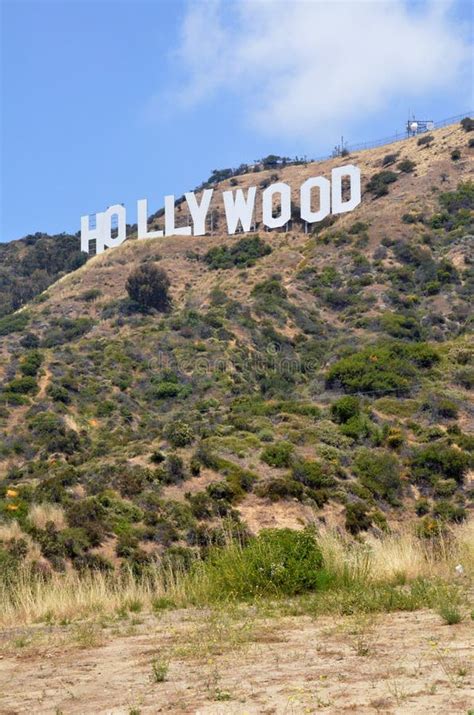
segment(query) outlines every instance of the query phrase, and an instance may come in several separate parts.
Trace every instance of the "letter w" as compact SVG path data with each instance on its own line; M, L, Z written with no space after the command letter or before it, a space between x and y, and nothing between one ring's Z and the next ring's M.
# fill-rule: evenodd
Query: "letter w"
M244 232L250 231L254 211L256 191L255 187L248 188L248 194L247 199L241 189L236 190L235 195L233 191L224 191L223 195L228 231L229 234L235 234L240 220Z

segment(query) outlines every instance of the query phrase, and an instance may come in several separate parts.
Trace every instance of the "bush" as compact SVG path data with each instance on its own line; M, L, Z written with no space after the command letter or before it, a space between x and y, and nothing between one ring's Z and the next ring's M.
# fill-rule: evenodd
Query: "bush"
M29 314L23 311L23 312L10 315L0 318L0 336L5 336L12 333L22 331L26 327L28 323L30 318Z
M24 349L29 349L33 348L34 349L38 348L40 343L39 338L34 334L29 332L20 340L20 344Z
M150 263L146 263L141 265L129 274L126 284L126 289L129 295L130 299L142 307L147 308L153 308L162 312L166 311L170 305L170 301L169 292L170 282L166 272Z
M96 288L92 288L85 291L78 296L78 299L87 302L91 302L95 300L102 295L102 291L100 289Z
M469 117L466 117L462 119L460 123L465 132L469 132L474 130L474 119L473 119Z
M34 435L46 448L50 452L62 452L66 454L72 454L80 448L80 440L78 435L74 430L66 429L62 419L53 413L49 412L42 412L31 418L28 426Z
M362 501L358 501L347 504L345 518L345 527L351 534L355 535L362 531L367 531L371 526L372 522L369 513L369 509L366 503Z
M261 283L256 284L252 290L251 295L257 297L266 297L270 296L276 298L287 298L287 292L281 282L281 276L274 275Z
M366 189L376 197L380 197L384 195L388 194L388 185L398 180L397 174L388 170L384 170L374 175L367 184Z
M456 492L458 486L456 480L452 479L440 479L436 482L434 491L435 491L436 496L440 496L444 497L451 496Z
M428 134L427 135L423 135L423 136L418 138L417 143L418 146L430 146L434 139L433 135Z
M466 509L461 506L456 505L446 500L442 500L435 505L433 511L433 515L443 521L454 522L459 523L465 520L467 515Z
M191 573L191 577L197 575L197 583L204 583L206 591L203 595L208 600L251 599L269 596L291 596L317 589L319 584L324 584L327 578L323 570L323 558L319 547L313 534L307 530L300 532L289 529L267 529L261 531L259 535L250 539L247 545L243 547L235 543L223 549L215 548L211 550L206 561L197 565Z
M30 376L25 376L20 378L15 379L5 385L3 389L5 393L24 394L30 394L36 392L38 388L35 378Z
M229 269L235 267L248 267L253 266L258 259L271 253L272 250L269 245L257 236L241 239L229 247L226 245L219 246L211 249L205 254L204 259L211 269Z
M429 513L430 509L430 505L428 500L425 498L419 498L415 503L415 511L418 516L423 516Z
M407 394L417 375L417 368L429 368L440 359L437 350L424 343L415 344L394 342L376 345L364 349L335 363L329 370L326 377L326 385L330 388L341 386L348 392L366 392L380 395L394 393L401 395Z
M305 492L304 486L300 483L288 477L277 477L264 482L260 484L256 487L255 492L260 498L268 498L273 502L283 499L290 498L302 499Z
M334 478L329 474L321 463L314 461L299 461L293 466L292 473L294 480L311 489L319 489L332 486L335 482Z
M177 454L170 454L167 458L161 473L162 481L166 484L175 484L185 479L186 477L183 460Z
M367 415L358 415L350 418L348 421L341 425L341 430L342 434L355 440L360 440L369 437L371 433L371 423Z
M47 391L48 396L55 402L60 402L64 404L69 404L71 400L70 395L68 391L65 387L53 383L48 386Z
M380 450L373 450L363 449L358 452L354 461L354 471L363 486L367 487L375 496L392 501L397 497L401 489L400 466L399 462L396 456L391 453Z
M414 161L407 159L405 159L398 163L397 167L401 172L405 173L409 173L413 172L416 167L416 163Z
M331 417L334 422L341 424L345 423L352 418L358 416L360 412L360 401L358 397L352 396L345 396L336 401L332 404L330 409L331 413Z
M398 154L388 154L383 158L382 162L382 166L387 166L395 163L396 159L397 161Z
M262 451L260 459L264 462L273 467L279 468L288 467L290 466L294 449L293 445L288 442L282 441L268 446Z
M165 431L165 435L172 446L176 448L185 446L191 444L194 440L194 435L191 427L186 422L179 420L169 423Z
M469 466L469 458L467 454L458 449L451 447L442 446L438 444L432 444L428 446L418 449L413 455L411 459L411 468L414 479L418 483L426 483L434 485L440 477L454 479L458 484L462 484L464 480L464 476Z
M32 350L24 357L20 365L20 370L24 376L36 376L40 367L42 363L43 358L40 352L36 350Z
M52 347L66 343L76 339L87 333L93 327L93 321L89 318L84 317L75 319L65 318L61 318L51 321L51 328L47 333L42 343L43 347Z
M451 153L451 159L454 161L456 161L460 159L461 157L461 153L459 149L454 149Z

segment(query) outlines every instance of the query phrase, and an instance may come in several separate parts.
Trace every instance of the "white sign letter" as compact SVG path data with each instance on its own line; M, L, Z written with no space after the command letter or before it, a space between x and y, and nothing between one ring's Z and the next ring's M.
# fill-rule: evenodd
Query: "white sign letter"
M263 205L262 216L263 223L269 228L277 228L286 224L291 219L291 189L287 184L280 182L272 185L264 190L262 198ZM281 204L280 215L276 217L273 216L273 195L278 192L281 197Z
M104 246L111 248L117 247L125 241L126 237L126 211L124 206L120 205L113 205L106 210L103 215L103 242ZM118 232L115 238L112 237L112 217L117 215L118 225Z
M307 179L301 186L300 193L301 215L301 219L309 223L317 222L322 220L329 215L331 206L331 185L328 179L321 177L316 177ZM312 189L318 187L319 189L319 211L312 211L311 206L311 193Z
M249 187L246 199L241 189L236 190L234 199L234 191L224 191L223 196L228 230L228 234L235 234L240 220L244 232L249 232L251 227L254 210L256 191L256 187Z
M361 186L360 169L352 165L334 168L331 173L332 187L332 214L337 214L350 211L356 207L361 201ZM342 177L347 176L350 178L350 199L344 202L342 198Z
M185 196L193 222L193 236L201 236L205 234L205 223L211 200L213 193L213 189L208 189L203 192L200 205L197 201L194 192L189 192L185 193Z
M96 240L96 254L102 253L104 251L103 230L103 225L104 213L96 213L96 227L93 229L90 228L90 217L87 215L81 217L81 251L89 253L90 249L89 244L91 240Z
M175 199L174 195L167 195L165 198L165 236L182 235L191 235L191 227L189 226L178 228L175 225Z
M138 239L143 239L161 237L164 235L162 230L148 231L148 227L147 224L148 220L147 216L148 212L147 207L147 199L137 200L138 232Z

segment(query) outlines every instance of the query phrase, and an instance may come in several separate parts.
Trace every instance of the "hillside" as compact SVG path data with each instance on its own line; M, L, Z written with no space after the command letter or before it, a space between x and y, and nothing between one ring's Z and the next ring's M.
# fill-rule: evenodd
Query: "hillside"
M350 162L361 168L364 191L360 207L307 233L295 219L287 232L261 230L244 238L224 236L222 206L217 205L214 236L131 240L65 275L19 311L0 319L0 511L4 560L24 558L60 570L67 566L108 568L124 561L139 573L158 553L185 565L195 549L223 541L226 532L255 532L266 526L326 525L346 528L354 535L371 530L375 534L412 520L426 538L441 533L447 523L463 521L471 508L474 436L472 316L474 200L471 135L457 124L397 144L315 164L287 166L234 177L217 184L220 189L284 181L296 189L308 176L327 175L334 166ZM125 283L130 272L142 263L157 263L170 277L172 304L170 312L142 311L127 298Z
M88 256L80 251L80 238L66 233L55 235L36 233L8 243L0 243L0 317L13 312L35 297L64 274L74 270L84 264Z

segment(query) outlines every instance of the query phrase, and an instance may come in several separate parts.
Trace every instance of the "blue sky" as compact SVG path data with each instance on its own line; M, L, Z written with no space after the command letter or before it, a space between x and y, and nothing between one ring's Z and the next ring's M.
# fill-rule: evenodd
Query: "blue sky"
M373 0L342 2L271 0L192 0L101 0L0 0L2 41L1 214L0 241L8 241L36 231L79 231L80 215L103 210L112 203L126 203L128 222L135 222L136 199L148 198L150 212L162 206L165 193L180 195L205 180L214 168L233 166L270 154L318 156L330 151L342 133L349 143L377 138L403 130L409 108L423 118L439 119L463 112L472 106L472 19L470 3L459 0L415 2Z

